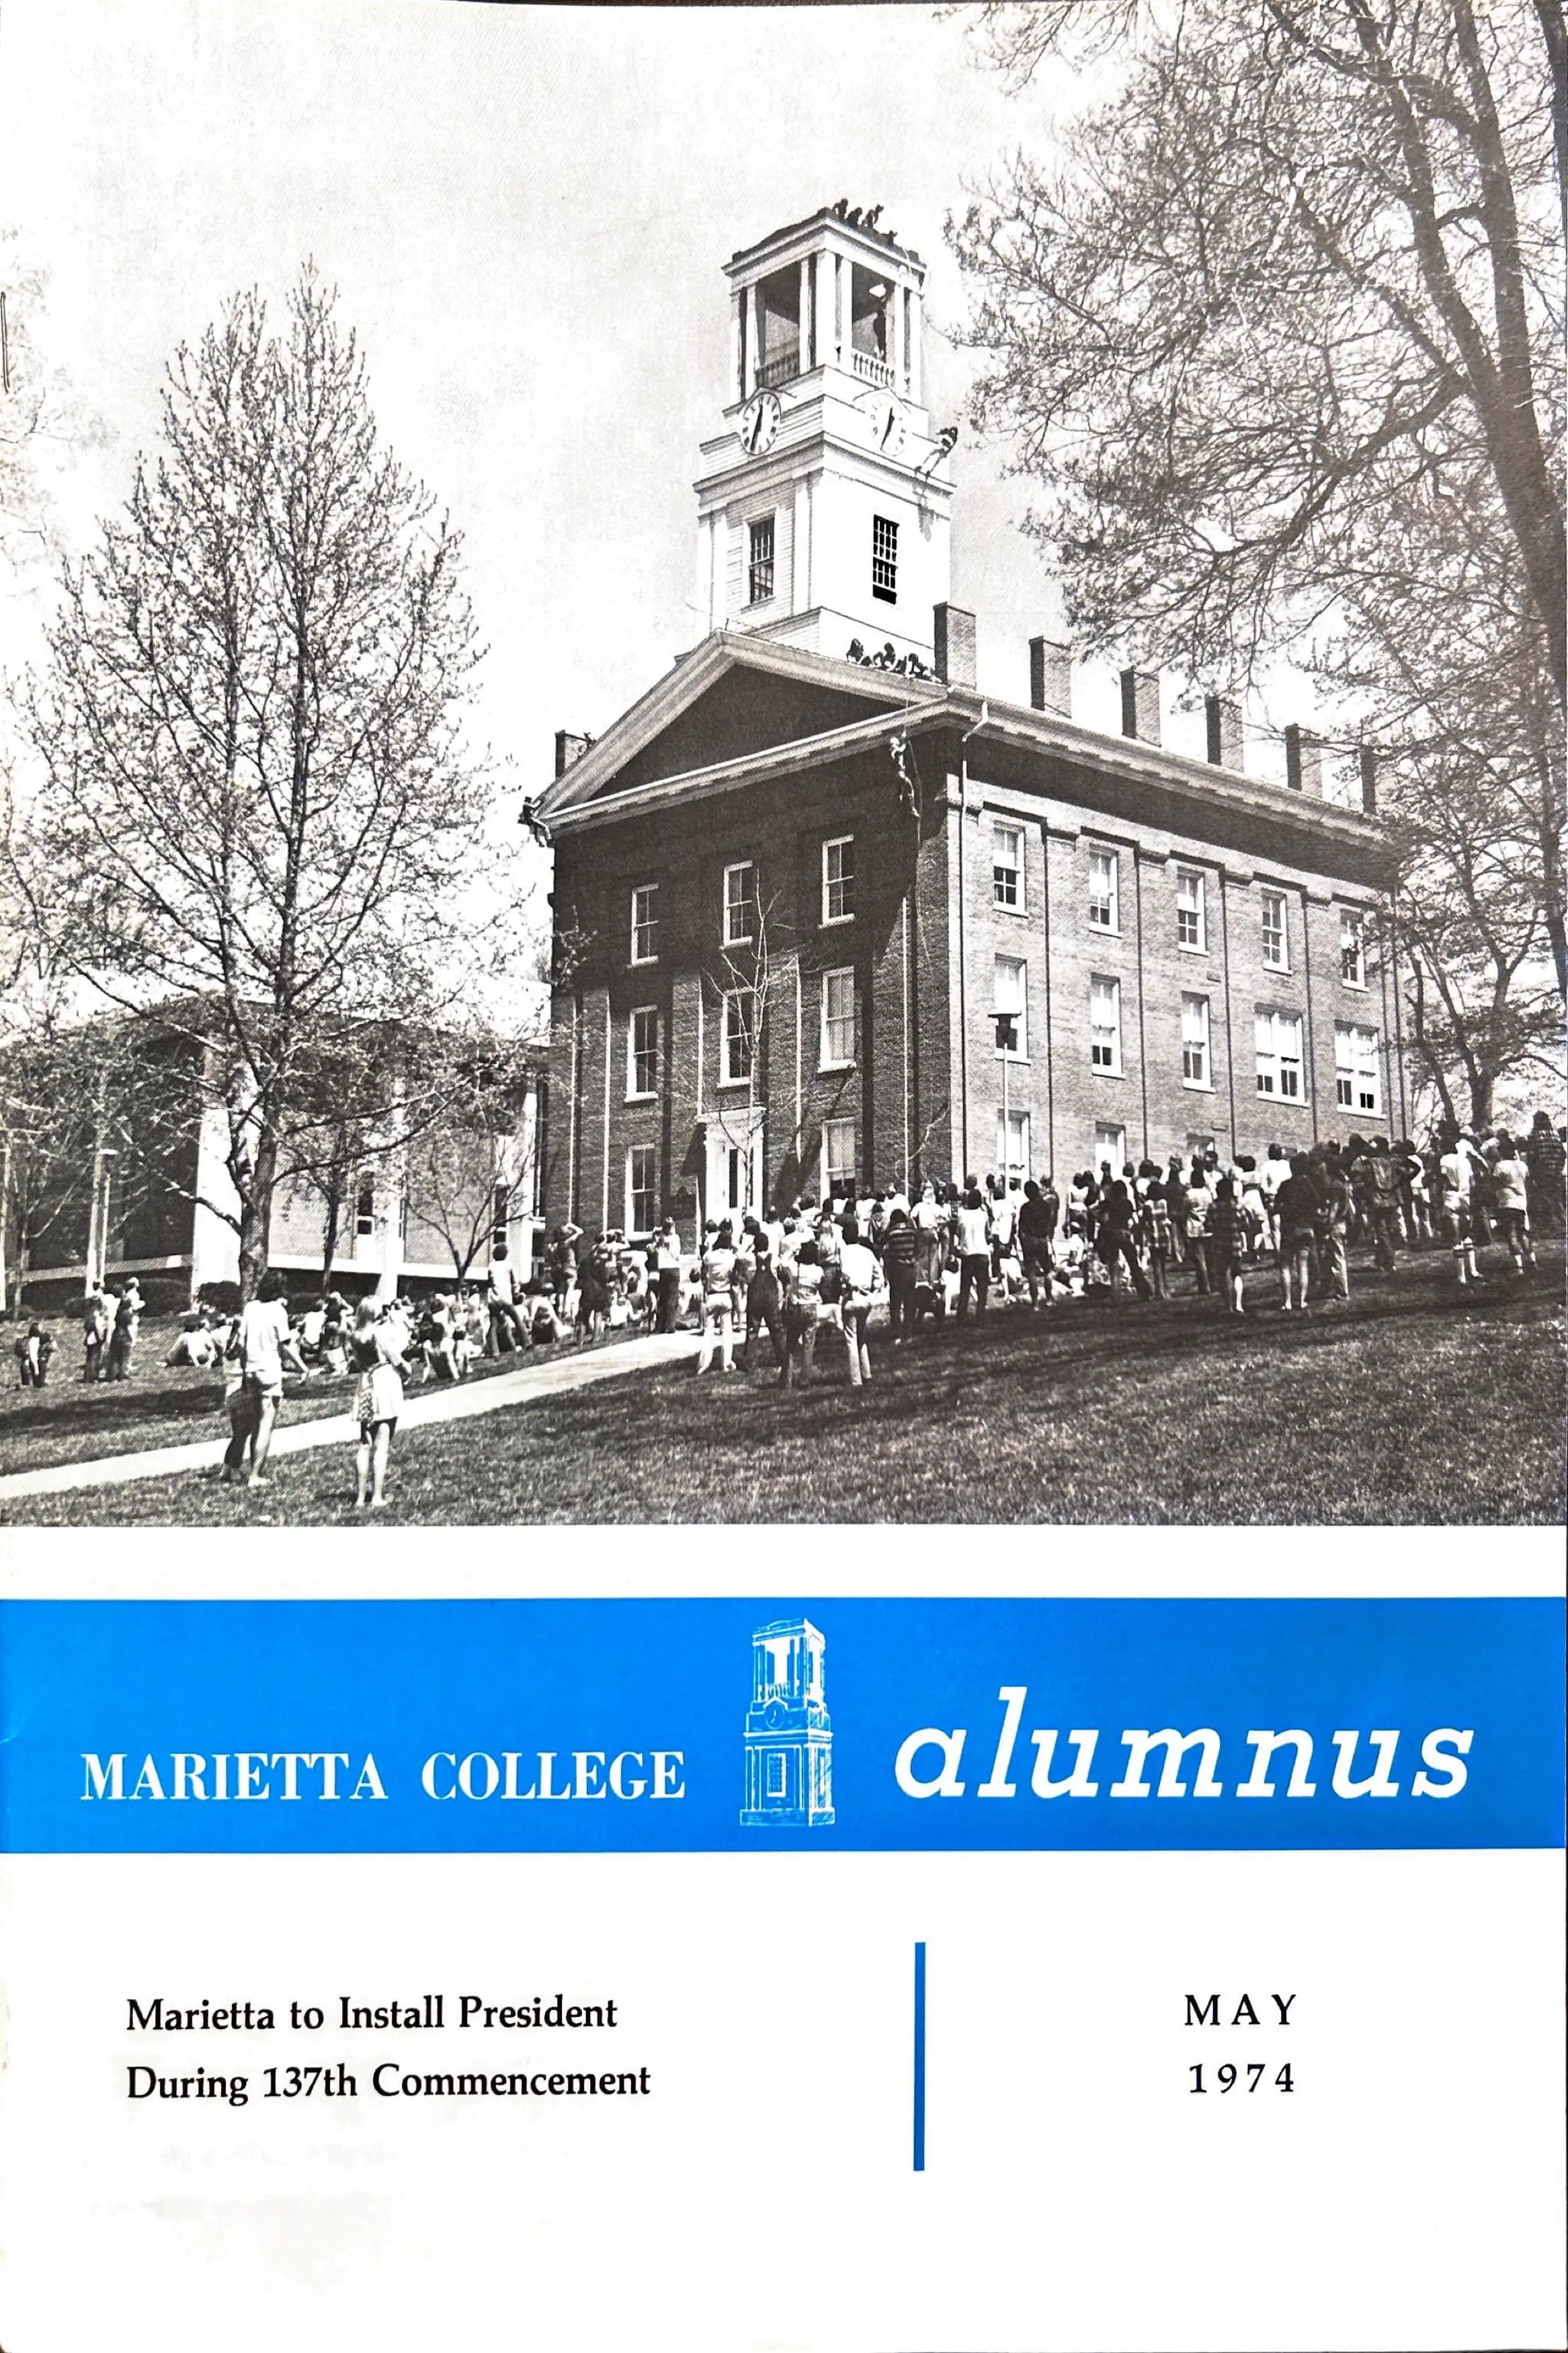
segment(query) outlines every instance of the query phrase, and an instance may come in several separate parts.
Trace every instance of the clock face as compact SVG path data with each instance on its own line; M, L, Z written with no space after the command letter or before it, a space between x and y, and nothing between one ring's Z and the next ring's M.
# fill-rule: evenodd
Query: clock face
M762 454L770 448L778 431L782 416L781 405L776 395L771 392L763 392L753 396L742 413L739 430L742 448L749 454Z
M902 412L898 402L889 395L879 394L863 405L873 448L889 455L897 455L901 450L905 437L905 427Z

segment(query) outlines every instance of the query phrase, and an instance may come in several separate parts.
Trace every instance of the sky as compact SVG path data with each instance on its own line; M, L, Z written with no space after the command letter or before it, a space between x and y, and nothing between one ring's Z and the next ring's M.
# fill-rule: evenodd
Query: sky
M72 402L79 428L39 452L56 541L76 552L126 496L136 455L155 441L163 369L241 287L278 302L310 258L360 338L382 434L465 533L470 590L487 646L474 728L498 758L506 818L549 780L555 729L599 733L697 638L695 472L725 397L730 312L721 266L732 251L836 197L884 206L883 221L929 261L927 379L933 424L959 420L973 363L958 344L966 299L942 224L1017 149L1048 139L1047 109L1071 89L1013 96L976 58L966 20L921 6L562 8L374 0L0 0L0 225L16 233L3 267L42 273L25 330ZM1028 491L966 429L957 449L952 596L979 615L981 688L1026 702L1028 636L1059 629L1059 607L1039 553L1018 531ZM35 655L52 589L41 561L0 581L0 667L10 674ZM1116 728L1115 675L1108 666L1079 681L1077 716ZM1166 741L1201 752L1201 712L1170 720Z

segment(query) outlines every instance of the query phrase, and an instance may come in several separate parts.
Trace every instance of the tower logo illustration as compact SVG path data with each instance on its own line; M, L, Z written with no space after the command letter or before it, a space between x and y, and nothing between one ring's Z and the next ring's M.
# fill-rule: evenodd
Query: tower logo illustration
M744 1827L811 1827L832 1823L832 1733L825 1699L824 1669L825 1636L806 1620L799 1617L765 1625L753 1632L752 1697L745 1722L745 1801L739 1819Z

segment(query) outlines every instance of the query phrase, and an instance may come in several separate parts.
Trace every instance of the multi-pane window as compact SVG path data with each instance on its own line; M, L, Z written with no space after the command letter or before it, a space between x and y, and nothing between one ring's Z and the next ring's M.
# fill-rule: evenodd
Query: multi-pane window
M774 517L771 514L752 521L749 525L748 565L748 603L754 605L771 600L774 593Z
M1342 909L1341 913L1341 978L1345 985L1359 988L1366 987L1364 923L1361 911Z
M853 967L826 971L822 977L822 1011L819 1062L823 1068L850 1065L855 1058L855 994Z
M1263 965L1275 970L1289 970L1289 961L1286 903L1285 893L1266 889L1261 894L1261 951Z
M369 1236L374 1232L374 1179L373 1172L365 1171L359 1176L355 1196L355 1231L358 1236Z
M1184 992L1182 999L1183 1079L1185 1084L1205 1088L1212 1085L1210 1063L1210 1016L1209 998L1205 995Z
M876 515L873 519L872 564L872 594L875 598L892 603L897 601L898 524L891 520Z
M502 1177L492 1184L491 1214L491 1250L506 1245L511 1209L513 1188L510 1183Z
M626 1196L626 1229L628 1233L646 1234L653 1230L658 1216L658 1149L650 1145L637 1145L630 1148L627 1158Z
M1116 1124L1100 1122L1096 1124L1092 1167L1096 1173L1108 1166L1116 1176L1127 1166L1127 1143L1125 1126Z
M998 1113L998 1164L1006 1179L1026 1180L1031 1172L1030 1151L1030 1113L1026 1111L1009 1111Z
M1337 1023L1335 1033L1337 1103L1359 1113L1378 1113L1380 1107L1378 1057L1379 1038L1376 1029L1354 1024Z
M1092 976L1090 984L1090 1058L1093 1070L1119 1074L1121 1065L1120 982L1110 977Z
M1026 1015L1026 965L1024 959L998 954L994 956L994 1003L997 1055L1024 1060L1027 1054Z
M830 923L850 920L855 913L854 895L855 871L853 837L844 837L824 842L822 855L822 873L823 923Z
M1201 873L1189 870L1179 870L1177 876L1177 944L1183 949L1202 952L1205 946L1205 880Z
M840 1196L853 1192L855 1178L855 1141L856 1123L851 1119L830 1119L823 1124L823 1142L825 1186L828 1195Z
M657 1008L642 1008L632 1010L628 1024L626 1088L628 1098L652 1097L658 1091L658 1025Z
M1023 834L1021 828L999 824L993 829L993 889L994 904L1011 909L1022 909L1024 902Z
M732 1084L746 1082L752 1075L755 1017L755 992L749 987L726 991L723 1001L723 1082Z
M1258 1011L1255 1026L1257 1075L1258 1094L1292 1103L1303 1100L1302 1027L1300 1015L1275 1010Z
M742 861L725 868L723 935L725 945L750 944L755 934L757 906L754 864Z
M631 924L631 961L635 964L655 961L658 954L658 885L651 884L635 889L632 894Z
M1089 853L1089 871L1088 916L1091 926L1114 933L1119 930L1118 891L1118 854L1111 850L1091 849Z

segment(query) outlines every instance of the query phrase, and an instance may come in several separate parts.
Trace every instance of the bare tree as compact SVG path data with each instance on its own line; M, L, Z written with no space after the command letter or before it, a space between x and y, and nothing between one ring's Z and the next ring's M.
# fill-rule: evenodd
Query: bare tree
M407 1146L402 1162L410 1211L444 1241L459 1283L489 1249L493 1234L531 1203L535 1179L535 1141L521 1132L525 1099L543 1050L497 1038L486 1043L437 1041L433 1050L444 1065L438 1089L439 1116L430 1120Z
M486 780L464 750L461 727L478 654L454 532L378 441L355 340L338 324L333 299L307 269L278 335L258 296L245 294L169 370L159 451L139 465L129 506L82 564L66 568L46 675L30 689L27 729L44 774L15 863L57 969L73 974L131 1024L182 1039L208 1103L222 1107L230 1198L209 1203L237 1227L242 1293L252 1294L266 1266L272 1196L281 1176L331 1165L342 1137L319 1082L322 1066L357 1037L374 1060L379 1039L460 1022L483 989L476 966L516 937L516 926L474 919L468 881L486 803ZM375 1103L357 1086L353 1105L395 1139L408 1082L402 1055L375 1069Z

